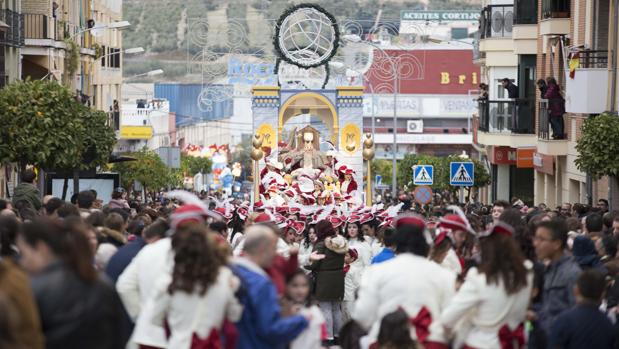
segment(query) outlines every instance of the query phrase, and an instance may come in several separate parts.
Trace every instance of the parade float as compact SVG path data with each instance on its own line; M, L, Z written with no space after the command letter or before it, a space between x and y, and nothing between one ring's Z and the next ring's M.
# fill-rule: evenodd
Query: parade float
M288 9L278 20L273 41L278 57L275 70L279 72L282 66L291 65L307 70L322 70L324 79L321 85L314 80L310 81L289 80L284 74L278 74L279 86L254 86L252 90L252 104L254 137L251 157L254 161L254 203L274 208L289 207L301 207L307 211L328 205L350 208L371 207L371 189L369 185L369 163L374 155L372 135L362 135L363 115L363 86L344 86L326 89L329 76L329 62L336 52L339 44L339 29L335 18L322 8L312 4L301 4Z

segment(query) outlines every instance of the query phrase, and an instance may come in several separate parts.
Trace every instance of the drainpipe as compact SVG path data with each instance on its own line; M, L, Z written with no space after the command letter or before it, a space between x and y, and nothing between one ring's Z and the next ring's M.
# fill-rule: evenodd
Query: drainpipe
M618 22L619 18L619 0L614 0L613 5L613 25L611 45L610 48L612 56L612 63L610 75L611 80L610 91L610 104L609 111L613 113L617 112L616 104L617 82L617 47L619 24ZM613 210L615 208L614 201L614 192L617 179L615 176L609 176L608 192L609 210Z
M614 0L613 9L614 15L611 45L610 49L612 56L611 76L610 97L610 106L609 110L614 113L617 109L616 108L616 101L617 79L617 67L618 69L617 60L617 43L618 39L617 35L619 30L619 0Z

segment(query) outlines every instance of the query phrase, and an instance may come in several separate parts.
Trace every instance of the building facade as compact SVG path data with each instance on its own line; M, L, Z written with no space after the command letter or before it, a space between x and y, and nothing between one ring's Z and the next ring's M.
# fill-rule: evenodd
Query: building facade
M607 178L596 181L577 169L574 162L577 158L576 143L581 134L581 128L585 120L608 110L617 111L616 86L612 82L616 76L615 60L610 55L615 51L617 36L613 21L617 0L541 0L516 0L512 1L487 1L482 12L479 41L480 55L477 61L482 70L482 81L489 85L489 97L487 101L480 101L476 121L478 128L476 141L485 148L487 157L493 165L493 185L486 198L489 202L498 199L523 198L530 204L546 203L551 208L566 202L591 203L610 196ZM555 78L565 100L564 135L554 135L549 124L549 102L535 84L537 79ZM497 76L507 77L518 86L518 96L514 98L500 94L501 86L497 86ZM498 35L500 27L511 28L509 37ZM510 167L509 172L504 166L506 156ZM528 199L532 190L533 200ZM501 72L493 75L492 70ZM507 63L510 70L504 70ZM519 189L524 186L526 193Z
M122 15L122 0L22 0L22 12L24 17L25 35L25 44L22 50L22 79L52 79L63 83L81 96L83 102L102 110L108 111L113 105L113 100L119 99L122 82L121 62L122 58L122 42L120 30L105 27L113 22L121 21Z
M471 121L471 114L476 108L475 101L480 71L472 62L473 52L471 44L460 42L458 43L424 43L401 47L385 46L382 52L375 50L371 67L365 74L364 117L363 127L364 132L374 134L377 159L392 159L394 151L398 159L402 159L407 154L425 154L441 156L456 155L466 151L469 155L476 152L472 144ZM393 64L397 73L397 78L393 79L393 71L389 69ZM394 132L396 136L396 147L394 150Z

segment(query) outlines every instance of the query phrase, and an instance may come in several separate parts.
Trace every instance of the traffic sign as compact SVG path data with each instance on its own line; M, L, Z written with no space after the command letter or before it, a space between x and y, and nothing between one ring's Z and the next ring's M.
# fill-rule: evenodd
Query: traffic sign
M450 185L455 186L473 186L474 182L474 164L471 162L450 162Z
M415 201L420 204L423 205L430 203L432 200L433 195L432 190L430 187L426 186L420 186L415 189L414 194Z
M433 165L417 165L413 167L413 185L433 185Z
M377 186L382 184L382 175L376 175L375 178L375 185Z

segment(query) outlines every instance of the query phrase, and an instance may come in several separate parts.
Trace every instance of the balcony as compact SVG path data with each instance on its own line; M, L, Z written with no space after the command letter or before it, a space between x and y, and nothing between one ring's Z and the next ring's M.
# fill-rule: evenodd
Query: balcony
M519 99L515 100L497 100L479 101L479 123L478 142L485 145L505 146L516 147L532 146L535 142L534 132L533 107L533 102L525 99Z
M514 53L519 55L532 54L537 54L537 0L517 0L514 4L514 8L515 14L513 31L512 35L513 41Z
M567 155L568 149L568 143L567 139L556 140L551 138L548 108L549 102L546 98L539 100L539 116L538 133L537 152L543 154L554 156L563 156Z
M0 11L0 20L8 25L5 32L0 32L0 45L4 45L14 47L19 47L23 46L24 42L24 22L23 15L13 11L6 9Z
M79 27L65 21L58 20L54 18L39 14L25 14L24 20L25 24L25 38L32 40L51 40L61 42L67 38L75 37L79 31ZM86 35L81 35L78 42L84 47L92 41L90 34ZM38 41L37 44L42 42Z
M605 92L608 85L608 51L602 51L582 50L578 52L579 58L579 66L576 68L573 79L569 77L569 72L566 73L566 111L570 113L597 114L604 112L607 107L607 95Z
M480 19L481 39L496 38L511 38L514 19L514 10L513 5L489 5L482 10Z
M542 0L542 20L540 23L540 35L567 35L570 31L570 0Z
M538 10L537 0L516 0L514 3L514 10L515 14L514 21L514 25L532 25L537 24L537 16Z

